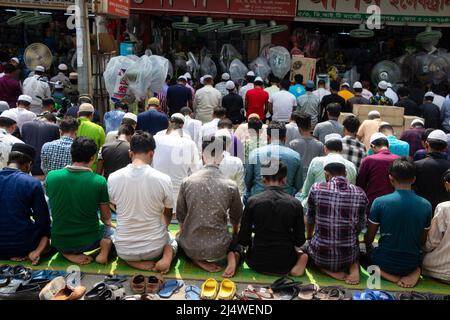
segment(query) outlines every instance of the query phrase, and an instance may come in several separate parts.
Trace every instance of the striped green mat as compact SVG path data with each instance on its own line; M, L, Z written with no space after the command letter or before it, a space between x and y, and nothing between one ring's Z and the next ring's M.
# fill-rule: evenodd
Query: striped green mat
M169 273L164 277L186 280L205 280L211 277L221 281L221 273L214 274L203 271L181 256L173 264ZM102 275L111 274L115 274L131 276L139 273L149 275L153 272L144 272L129 267L123 260L117 259L106 265L101 265L94 263L88 265L80 266L81 271L88 274L98 274ZM305 275L295 279L307 283L316 283L320 286L326 286L341 285L355 290L367 288L368 273L361 267L361 280L359 285L355 286L351 286L347 285L343 282L335 280L323 274L317 270L311 268L306 270ZM245 264L240 267L235 276L232 280L236 282L245 283L270 284L280 277L261 274L253 271ZM60 255L56 254L49 258L43 259L39 266L35 267L31 266L27 261L19 263L34 269L66 270L72 264ZM450 294L450 286L436 281L430 278L423 277L418 284L413 290L419 292L431 292L437 294ZM403 289L394 284L387 281L381 280L381 290L390 291L411 291L411 289ZM171 226L170 230L173 234L178 230L178 226ZM20 264L10 261L0 261L0 264Z

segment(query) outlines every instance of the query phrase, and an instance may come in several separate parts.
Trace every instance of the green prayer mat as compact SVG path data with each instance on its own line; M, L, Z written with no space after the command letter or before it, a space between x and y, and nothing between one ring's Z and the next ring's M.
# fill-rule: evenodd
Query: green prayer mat
M164 277L180 279L187 281L192 280L205 280L209 278L214 278L218 280L222 280L221 273L208 273L195 266L183 256L179 256L172 264L170 272ZM322 287L327 286L343 286L355 290L366 289L368 285L368 273L361 267L361 275L360 284L355 286L347 285L344 282L335 280L315 269L309 268L302 277L293 277L295 280L300 281L304 284L311 283L315 283ZM138 274L150 275L154 272L147 272L134 269L130 267L118 257L116 260L111 262L106 265L101 265L94 263L87 265L80 266L81 272L100 275L115 274L131 276ZM391 291L415 291L424 293L429 292L437 294L450 294L450 285L446 285L428 277L422 277L416 287L412 289L404 289L399 287L395 284L381 279L380 290ZM7 264L14 265L21 264L36 270L44 269L59 270L66 271L68 267L74 265L57 253L51 257L48 257L42 260L39 266L33 266L28 262L0 261L0 264ZM235 276L231 280L241 283L270 284L280 277L262 274L253 271L244 263L237 271ZM171 225L169 228L172 233L178 232L178 225Z

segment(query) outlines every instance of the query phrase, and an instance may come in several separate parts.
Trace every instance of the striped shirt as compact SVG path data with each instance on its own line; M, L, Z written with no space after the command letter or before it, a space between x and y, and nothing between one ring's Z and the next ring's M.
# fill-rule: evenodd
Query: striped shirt
M358 237L360 232L365 225L368 200L363 190L355 185L350 184L346 178L342 177L333 177L329 182L315 183L312 187L309 195L308 202L307 220L309 225L314 225L314 234L311 240L308 250L310 256L317 266L334 272L341 271L351 266L359 258L359 244Z

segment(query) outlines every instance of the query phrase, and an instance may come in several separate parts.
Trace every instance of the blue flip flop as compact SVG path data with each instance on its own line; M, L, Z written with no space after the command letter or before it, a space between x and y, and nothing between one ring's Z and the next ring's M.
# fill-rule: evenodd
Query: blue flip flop
M353 300L377 300L381 301L386 300L396 300L394 296L388 292L384 291L374 290L367 290L363 292L355 292L353 295Z
M200 300L201 291L199 287L192 285L188 286L187 286L185 290L185 296L186 300Z
M159 292L159 296L166 299L170 298L174 293L178 292L180 288L184 285L184 282L181 280L170 280L165 282Z

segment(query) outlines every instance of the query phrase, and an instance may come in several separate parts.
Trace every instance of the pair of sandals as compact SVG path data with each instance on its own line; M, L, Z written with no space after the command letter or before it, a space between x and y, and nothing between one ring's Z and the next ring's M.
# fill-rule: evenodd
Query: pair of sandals
M302 285L302 282L298 282L291 278L287 277L283 277L279 279L278 279L273 283L271 284L270 288L272 292L277 294L282 300L291 300L295 299L298 295L300 291L299 286Z
M229 279L225 279L220 283L220 287L216 279L209 278L202 284L201 295L201 299L206 300L232 300L236 293L237 288L235 283Z
M273 299L274 297L273 290L268 287L263 287L251 285L248 285L248 286L238 297L239 300L266 300Z
M108 276L103 280L105 281L95 284L93 288L85 294L84 299L87 300L122 300L125 296L125 290L123 286L123 282L125 282L127 278L124 276Z
M136 294L157 294L160 290L164 282L164 278L160 275L152 276L147 277L141 274L133 276L131 280L131 290Z
M410 292L399 292L395 293L395 299L398 300L446 300L450 300L450 295L442 295L430 293L421 293L414 291Z

